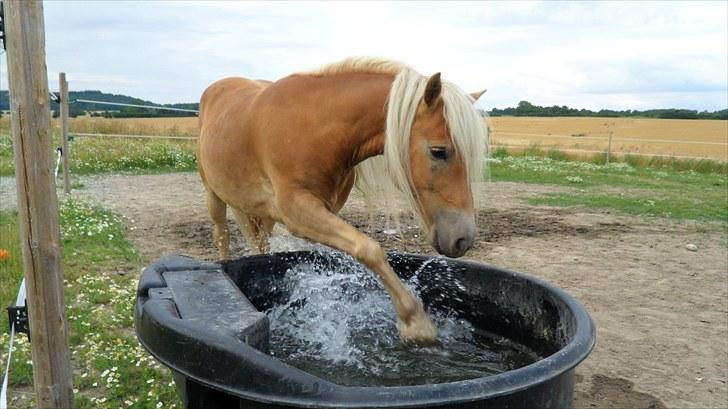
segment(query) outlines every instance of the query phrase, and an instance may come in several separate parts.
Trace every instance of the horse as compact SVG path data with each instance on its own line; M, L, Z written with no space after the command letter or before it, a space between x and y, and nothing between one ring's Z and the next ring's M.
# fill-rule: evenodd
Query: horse
M355 184L365 191L385 187L403 192L436 251L449 257L460 257L472 246L476 232L472 183L482 177L487 145L487 131L473 103L481 93L467 94L450 82L441 79L440 72L427 78L406 64L377 58L349 58L312 71L295 73L275 82L234 77L217 80L203 92L200 103L197 157L200 176L206 191L208 211L213 223L213 239L221 259L228 259L230 235L226 219L227 205L231 208L247 242L260 253L268 252L268 240L275 224L283 224L292 234L348 253L375 273L392 300L397 316L400 337L406 342L428 344L436 342L438 331L418 299L399 279L387 261L386 253L376 241L349 224L337 215Z

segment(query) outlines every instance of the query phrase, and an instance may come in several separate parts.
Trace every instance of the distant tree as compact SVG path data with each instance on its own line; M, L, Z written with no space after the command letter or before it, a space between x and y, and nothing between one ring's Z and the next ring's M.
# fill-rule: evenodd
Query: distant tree
M534 109L534 107L530 102L526 101L520 101L517 106L516 109L516 115L519 116L529 116L535 114Z

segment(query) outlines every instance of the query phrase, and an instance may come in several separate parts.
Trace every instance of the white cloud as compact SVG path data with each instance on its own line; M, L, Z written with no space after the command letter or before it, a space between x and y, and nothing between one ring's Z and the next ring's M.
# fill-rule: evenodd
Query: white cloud
M132 95L157 102L196 101L204 88L215 79L233 75L273 79L352 55L377 55L401 60L428 74L441 70L443 76L468 90L489 89L480 104L485 107L512 106L525 99L538 104L596 108L626 108L679 107L714 110L728 107L728 2L363 2L351 3L315 2L45 2L48 73L67 72L71 86Z

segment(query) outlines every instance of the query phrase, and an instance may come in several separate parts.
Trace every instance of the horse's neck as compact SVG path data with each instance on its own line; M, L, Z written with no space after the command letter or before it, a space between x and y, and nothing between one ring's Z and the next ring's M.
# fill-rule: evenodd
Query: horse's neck
M370 157L382 154L384 149L385 134L386 102L393 77L383 74L368 74L364 75L352 73L349 78L345 78L344 82L352 111L349 115L355 119L355 126L350 127L350 131L347 136L348 140L347 147L351 160L352 167ZM343 78L348 74L341 74Z
M384 129L362 140L352 154L352 165L355 165L370 157L382 154L384 149Z

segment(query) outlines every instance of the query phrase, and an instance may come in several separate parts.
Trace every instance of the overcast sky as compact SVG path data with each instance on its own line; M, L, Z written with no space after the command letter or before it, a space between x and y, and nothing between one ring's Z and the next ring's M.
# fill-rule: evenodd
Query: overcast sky
M47 67L52 89L57 88L57 72L66 71L72 90L97 89L107 92L126 94L161 103L197 101L204 88L217 79L228 76L275 79L352 55L370 55L402 60L427 75L441 70L443 77L470 91L485 88L489 90L479 103L485 108L514 106L522 99L541 105L567 105L580 108L642 109L668 107L715 110L728 108L728 1L706 2L413 2L308 3L290 2L173 2L45 1ZM7 87L5 60L3 55L3 88Z

